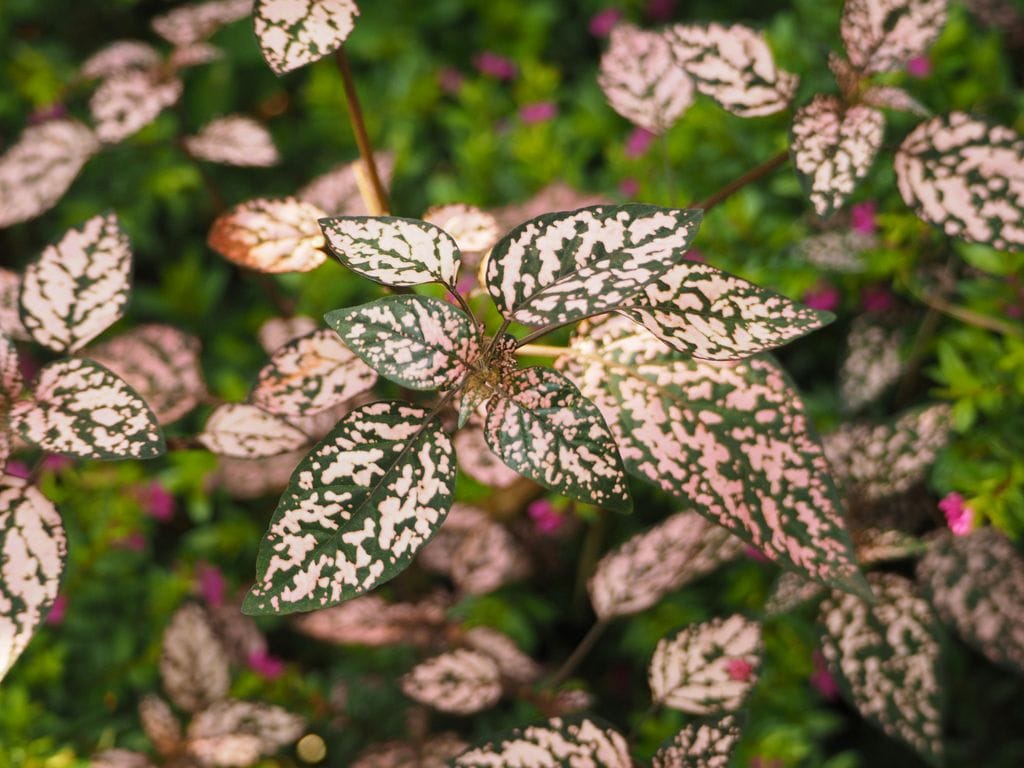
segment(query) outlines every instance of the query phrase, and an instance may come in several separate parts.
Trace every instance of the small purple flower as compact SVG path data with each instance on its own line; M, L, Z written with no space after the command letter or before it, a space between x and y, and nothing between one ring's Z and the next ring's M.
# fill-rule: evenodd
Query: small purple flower
M446 93L454 95L460 90L464 82L464 77L460 71L450 67L445 67L438 72L438 83L440 88Z
M837 698L839 694L839 689L835 680L829 671L823 655L820 650L815 650L812 657L814 668L810 678L811 685L820 693L822 697L828 700L833 700Z
M622 17L622 11L617 8L606 8L593 16L590 21L589 26L589 31L594 37L601 38L607 37Z
M802 303L811 308L824 311L833 311L839 306L840 298L839 291L834 287L826 283L819 283L815 288L805 293L802 299Z
M283 673L285 664L283 660L270 654L264 649L260 649L249 654L247 658L247 666L262 677L266 679L271 680L278 678Z
M877 204L873 201L867 201L855 204L851 208L851 227L855 232L866 235L872 235L876 232L877 224L876 220L877 208Z
M545 122L552 120L557 115L557 107L553 102L547 101L528 104L522 107L519 112L520 119L527 124L533 124Z
M892 293L886 285L875 285L864 288L861 293L861 304L863 309L867 312L875 312L877 313L889 311L895 306L895 299Z
M517 65L509 59L490 51L485 51L474 58L474 64L478 71L485 75L501 80L512 80L517 76L518 70Z
M75 462L69 457L58 454L47 454L43 460L41 466L41 470L56 473L70 466Z
M139 500L145 511L149 516L160 522L168 522L173 518L175 510L175 500L173 495L167 491L165 487L156 480L138 491Z
M938 504L938 508L943 512L950 530L957 536L964 536L970 533L973 527L973 511L965 503L964 497L960 493L953 492L946 495Z
M14 477L24 479L28 479L31 475L31 471L29 467L21 461L12 459L7 462L5 470L5 473Z
M932 64L930 60L927 56L921 55L913 58L908 61L906 65L906 71L913 77L920 79L926 78L931 74L932 68Z
M683 257L685 260L697 263L706 263L707 259L701 250L694 248L686 252Z
M45 622L50 625L57 626L63 623L68 603L67 595L59 594L56 598L46 617Z
M746 545L743 550L746 557L757 562L768 563L773 561L760 550L750 545Z
M662 22L671 19L675 9L675 0L648 0L646 11L647 16L653 21Z
M527 509L528 516L532 519L536 530L542 534L552 534L558 531L563 525L565 521L564 515L547 499L540 499L531 503Z
M218 567L205 563L199 563L196 569L196 583L201 596L210 606L217 607L224 604L226 589L226 582Z
M619 185L619 190L622 195L629 198L635 197L639 190L639 182L634 178L626 178L621 181Z
M627 139L625 146L625 152L627 157L632 158L639 158L647 152L655 138L655 134L641 127L636 127Z

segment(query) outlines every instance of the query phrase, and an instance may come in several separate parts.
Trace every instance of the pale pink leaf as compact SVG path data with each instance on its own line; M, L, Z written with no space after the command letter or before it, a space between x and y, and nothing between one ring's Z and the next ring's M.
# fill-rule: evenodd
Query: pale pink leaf
M16 347L8 337L0 333L0 415L5 415L14 401L18 399L22 391L23 384L18 355Z
M297 616L293 624L299 631L320 641L340 645L384 646L405 644L426 646L438 637L446 622L447 600L436 596L414 603L389 603L378 595L363 595L343 604Z
M230 261L248 269L268 273L307 272L320 266L328 258L324 250L325 241L317 221L326 214L316 207L293 198L273 199L259 198L239 204L215 220L208 235L208 245Z
M87 59L80 67L80 75L87 79L99 79L109 77L130 70L150 70L159 66L161 62L160 54L149 44L134 40L120 40L107 45Z
M139 703L139 718L144 731L150 742L160 755L169 756L180 750L183 744L183 736L181 724L167 702L157 695L149 693Z
M224 456L218 457L218 468L213 481L234 499L254 499L272 495L279 496L281 491L286 487L293 471L305 454L305 450L299 450L268 457L253 459L241 459Z
M358 159L351 162L336 166L330 171L312 180L296 194L299 199L312 204L327 212L328 216L366 216L372 213L367 207L361 190L370 190L368 176L362 161ZM375 164L385 190L389 187L394 169L394 156L389 152L377 152L374 156Z
M877 73L896 69L915 56L923 55L942 30L947 18L947 0L846 0L840 26L840 31L851 63L864 73Z
M168 65L171 69L176 71L187 68L204 65L223 58L224 54L222 50L206 42L197 42L174 48L168 59Z
M280 75L318 60L340 48L351 32L359 10L354 0L257 0L254 15L254 29L265 59L273 71Z
M250 459L274 456L296 450L310 441L307 435L284 420L255 406L246 404L225 404L218 407L208 419L203 431L198 438L200 443L213 453L235 458Z
M495 705L502 695L501 675L498 665L490 656L468 649L457 649L423 661L402 678L401 685L403 693L416 701L446 713L462 715L472 714Z
M870 315L862 315L853 321L847 338L846 353L840 365L839 392L843 409L848 412L855 412L876 399L900 378L905 366L902 358L901 349L905 334L901 326L890 327L877 321Z
M111 76L102 82L93 94L89 104L97 136L103 142L109 144L117 143L131 136L155 120L163 110L177 102L182 95L183 83L175 77L164 78L157 71L127 70Z
M489 521L466 534L452 552L450 576L458 589L465 594L487 594L510 582L523 578L529 573L530 565L527 555L509 531L498 522Z
M824 232L807 238L796 249L798 254L809 263L823 270L845 273L854 273L863 272L866 266L862 253L878 244L875 235L866 234L853 230Z
M464 540L473 532L491 526L502 527L498 522L493 521L485 511L462 502L454 502L443 524L432 539L420 552L416 561L417 565L428 571L451 577L455 553Z
M270 167L280 162L280 156L269 131L259 122L241 115L230 115L212 121L201 128L198 134L183 138L183 144L189 154L198 159L229 165L251 167Z
M521 476L502 462L500 458L488 446L481 425L471 423L457 432L454 438L454 444L460 468L475 481L494 488L507 488Z
M261 346L268 355L272 355L285 344L315 331L318 327L318 323L312 318L302 315L297 315L293 317L273 317L263 322L257 332L257 337Z
M574 716L565 718L554 718L539 724L516 729L499 738L461 754L451 764L457 768L498 768L502 766L529 766L533 768L559 768L563 766L577 766L591 768L630 768L634 765L627 742L616 730L599 720L589 716Z
M496 663L502 679L518 684L527 684L537 679L541 673L541 668L536 662L522 651L509 636L488 627L479 626L468 630L462 639L463 643L472 650L490 657Z
M257 762L262 754L260 737L250 734L239 734L229 733L206 737L196 737L188 742L188 753L197 759L201 766L215 768L247 768Z
M786 571L781 573L774 583L765 604L764 610L765 616L774 616L787 613L812 600L819 599L827 593L826 588L818 582L806 578L797 572Z
M930 115L930 111L904 89L892 86L873 85L865 90L861 98L864 103L873 107L911 113L926 117Z
M23 341L32 340L21 322L19 297L21 289L22 279L20 275L9 270L0 268L0 332L12 340Z
M109 749L96 754L91 759L89 768L153 768L153 764L149 760L147 756L141 753L122 749Z
M229 736L247 736L255 738L259 756L269 755L294 742L303 734L305 723L303 718L279 707L268 704L238 700L228 700L214 703L193 718L187 730L187 737L195 754L197 743L206 742L213 748L215 740ZM236 765L219 758L213 764L223 766Z
M175 612L163 635L162 650L159 668L164 690L175 705L188 712L198 712L227 696L230 681L227 656L203 608L196 603L187 603Z
M733 751L741 736L740 726L734 715L727 715L719 720L690 722L665 745L658 749L653 758L652 768L727 768Z
M855 530L853 536L858 559L864 566L909 559L919 556L926 549L920 539L903 531L876 527L866 527Z
M474 206L456 203L436 206L429 209L423 214L423 220L438 227L450 235L455 241L465 261L467 255L478 255L468 266L476 266L479 262L479 255L489 251L497 242L501 233L498 224L493 215Z
M610 204L612 200L600 195L581 192L562 182L556 181L543 188L524 201L507 205L492 211L499 225L499 230L507 232L528 221L544 214L562 211L572 211L587 207Z
M460 737L451 733L442 733L430 737L419 746L398 742L390 742L374 745L362 751L352 764L350 768L409 768L413 765L417 768L447 768L451 759L465 750L468 746Z
M153 30L167 41L179 47L188 46L208 38L223 26L246 17L252 12L253 0L206 0L208 1L182 5L165 14L153 19L152 24Z

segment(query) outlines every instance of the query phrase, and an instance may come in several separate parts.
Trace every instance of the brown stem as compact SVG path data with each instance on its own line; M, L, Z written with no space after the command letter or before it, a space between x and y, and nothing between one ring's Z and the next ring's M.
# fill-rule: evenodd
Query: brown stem
M291 318L295 316L296 303L294 299L284 294L279 288L272 278L263 273L256 273L265 293L280 315L287 318Z
M586 634L569 657L550 679L547 684L548 687L556 687L566 680L575 670L592 649L611 622L603 619L595 623Z
M707 211L723 202L744 187L766 176L784 164L790 156L787 149L769 160L753 168L704 200L692 204L687 207Z
M939 296L923 292L912 291L913 295L924 304L937 311L973 326L999 333L1020 338L1024 337L1024 329L1012 324L987 315L982 314L950 302Z
M336 51L336 62L342 78L349 118L373 194L372 199L365 199L368 209L375 215L388 215L390 211L389 201L378 171L371 143L366 128L362 111L348 59L342 46Z

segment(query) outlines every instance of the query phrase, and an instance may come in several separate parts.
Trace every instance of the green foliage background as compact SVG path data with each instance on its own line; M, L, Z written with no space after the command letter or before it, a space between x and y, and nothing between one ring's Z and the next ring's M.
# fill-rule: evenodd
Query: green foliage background
M606 105L594 75L603 44L588 32L589 19L606 4L595 0L381 0L367 3L348 47L374 141L398 155L392 203L399 215L416 216L432 204L457 201L493 206L523 199L554 179L620 199L623 180L636 179L640 201L677 206L702 198L786 147L790 113L743 121L701 98L669 134L638 159L623 149L632 128ZM259 281L242 275L204 245L219 195L230 204L257 196L287 194L338 162L356 157L338 74L329 59L278 80L263 62L247 21L216 34L224 59L186 72L183 103L132 138L94 158L58 207L31 222L0 231L0 261L17 269L66 229L107 208L116 210L133 242L136 258L135 289L124 327L151 321L172 323L202 338L207 383L218 398L242 399L265 358L254 332L275 310ZM61 508L70 537L66 620L41 631L0 688L0 768L84 766L91 751L111 745L146 749L134 708L142 694L156 689L160 634L174 608L192 591L197 563L215 563L237 588L251 581L256 549L275 500L241 503L207 487L216 459L199 452L177 452L150 464L81 464L44 476L44 490ZM928 490L936 499L956 489L979 515L1016 536L1024 531L1024 327L1012 312L1024 303L1024 257L948 241L908 211L896 191L890 153L918 118L890 113L887 149L853 199L878 202L881 239L860 275L828 278L842 293L839 322L785 350L782 357L802 385L821 432L841 422L834 380L845 333L866 286L887 285L907 308L919 340L917 374L869 413L881 417L911 403L940 399L953 403L958 435L932 471ZM785 766L918 766L917 757L860 721L846 706L822 699L807 682L817 641L810 611L768 622L767 658L736 765ZM164 1L0 0L0 146L12 143L30 115L58 103L84 117L88 92L74 82L77 64L106 43L123 37L154 41L147 19L169 9ZM248 671L235 678L234 693L277 702L305 715L328 743L330 765L345 765L366 743L402 736L404 701L394 682L413 662L411 650L332 649L297 636L282 621L264 620L273 652L289 661L285 676L269 682ZM550 664L564 658L593 621L581 584L598 553L675 510L670 502L637 485L637 514L627 519L583 511L579 536L545 542L544 569L533 580L459 603L453 614L467 623L497 626ZM638 754L647 755L683 721L670 711L640 722L649 702L645 666L657 640L678 625L730 610L758 611L775 574L768 566L745 560L613 627L578 673L598 695L596 711L627 730L636 725ZM709 262L797 298L819 285L822 274L795 255L794 246L819 228L789 165L709 213L696 242ZM1024 131L1021 53L954 4L948 26L931 51L932 73L923 79L891 76L937 114L964 109ZM947 654L949 765L1010 767L1024 764L1024 685L949 638ZM826 65L827 51L839 49L839 0L705 0L676 4L673 19L743 21L766 29L780 65L802 76L797 103L835 87ZM230 111L265 119L285 160L268 170L197 165L175 146L176 138ZM273 278L308 316L370 299L380 290L331 261L315 274ZM928 317L913 297L922 267L954 263L960 306L1008 322L1017 333L996 334L937 313ZM539 717L531 705L518 701L464 722L434 718L474 738ZM160 526L141 511L138 491L156 478L178 497L174 522ZM520 76L506 84L475 72L472 58L488 49L515 60ZM352 682L348 719L340 727L325 702L331 685L340 678ZM523 105L553 101L559 112L551 122L528 124L518 114ZM450 67L466 78L455 95L441 90L438 74ZM206 412L199 411L171 428L171 435L198 432ZM627 17L643 23L645 2L619 3ZM133 532L146 537L142 552L118 545ZM416 588L414 574L387 589L397 595ZM288 753L266 765L297 765Z

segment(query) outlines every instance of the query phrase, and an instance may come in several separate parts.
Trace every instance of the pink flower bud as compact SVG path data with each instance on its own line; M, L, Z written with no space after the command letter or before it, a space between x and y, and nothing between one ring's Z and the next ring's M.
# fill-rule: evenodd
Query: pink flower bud
M856 232L867 235L871 235L875 233L877 225L876 219L877 209L877 204L873 201L865 201L851 206L851 228Z
M478 55L474 60L474 66L483 74L501 80L512 80L517 76L518 70L516 64L509 59L489 51L485 51Z
M543 534L552 534L559 530L565 522L565 518L548 499L540 499L531 503L527 509L528 516L533 520L536 530Z
M946 495L938 504L938 508L943 512L949 528L955 536L962 536L969 534L973 527L973 511L965 503L963 496L955 491Z
M911 76L919 79L928 77L931 73L932 69L932 65L930 59L926 56L916 56L908 61L906 65L906 70Z
M747 660L740 658L734 658L728 660L726 664L726 670L731 680L742 682L749 680L753 671L753 667Z
M56 598L47 615L45 622L50 625L55 626L59 625L63 623L68 603L67 595L59 594Z
M627 139L625 147L625 154L630 158L639 158L647 152L655 138L655 134L643 128L636 127Z
M839 306L840 298L839 291L834 287L826 283L819 283L815 288L808 292L803 296L802 301L805 305L811 308L824 311L833 311Z
M622 11L616 8L606 8L593 16L590 21L589 26L589 30L592 35L599 38L607 37L622 17Z
M258 650L249 654L247 658L247 666L262 677L271 680L278 678L283 673L285 664L283 660L277 657L271 655L265 650Z
M218 567L205 563L199 563L196 569L196 584L201 597L210 605L216 607L224 604L226 589L226 582Z

